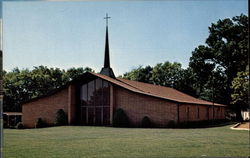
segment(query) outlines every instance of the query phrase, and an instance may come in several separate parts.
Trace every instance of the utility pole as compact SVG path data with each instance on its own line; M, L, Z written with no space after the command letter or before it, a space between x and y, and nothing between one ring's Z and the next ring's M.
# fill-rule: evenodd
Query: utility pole
M3 55L2 48L3 48L2 44L3 38L2 39L3 34L2 27L2 3L0 3L0 10L1 8L0 15L0 158L4 157L3 156Z
M214 124L214 72L212 72L212 105L213 117L212 124Z

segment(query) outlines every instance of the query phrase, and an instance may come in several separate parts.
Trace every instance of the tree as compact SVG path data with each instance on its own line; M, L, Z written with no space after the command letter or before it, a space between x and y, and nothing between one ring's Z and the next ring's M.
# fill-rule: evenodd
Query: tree
M87 72L94 72L94 70L88 67L84 68L84 69L81 67L77 68L71 68L69 69L65 72L63 77L68 81L74 80L75 78Z
M141 66L126 73L122 76L121 77L131 80L134 80L142 82L154 84L163 86L172 87L176 89L186 93L193 96L196 96L196 92L193 86L196 81L195 81L192 69L188 68L186 69L182 69L181 64L176 62L172 63L171 63L167 61L163 63L159 63L152 67L150 66L143 67Z
M182 77L183 69L181 68L181 64L176 62L172 63L168 62L162 63L160 63L155 66L154 67L152 71L152 79L154 84L159 85L176 88L178 89L178 87L177 86L179 81Z
M249 104L248 103L249 82L249 66L247 66L246 70L237 73L237 77L236 77L233 79L231 88L233 89L233 93L231 94L232 100L232 104L234 104L238 107L240 107L237 109L247 109Z
M208 100L212 101L211 95L207 95L212 92L214 93L214 96L220 96L214 99L218 102L229 105L231 101L231 92L232 94L231 84L233 80L236 76L238 71L244 71L247 64L248 38L248 17L242 14L239 16L233 17L232 19L226 18L226 19L217 21L217 23L213 23L209 28L209 35L206 41L207 45L203 45L199 46L192 52L192 56L190 59L189 67L190 66L196 76L197 80L198 87L198 94L201 98L204 97ZM212 88L215 90L219 89L219 91L213 91ZM210 81L213 80L214 82Z
M26 69L21 71L17 68L14 68L12 72L8 73L5 74L3 78L4 99L3 102L3 110L6 111L21 111L20 103L32 97L33 94L26 87L31 85L31 77L28 73L30 72Z
M192 69L188 67L187 69L183 69L181 72L180 78L179 79L177 83L176 89L190 95L194 97L198 97L197 92L197 78L194 73Z
M21 103L36 97L44 95L53 90L58 88L80 75L88 71L94 72L91 68L86 67L85 69L81 68L72 68L66 71L58 68L49 68L45 66L38 66L31 70L25 69L21 70L17 68L14 69L10 72L5 72L3 78L4 97L3 108L4 111L21 111L20 103Z
M209 61L211 60L208 59L211 59L213 55L212 54L211 49L205 46L200 45L197 49L196 47L195 49L192 53L192 57L190 57L190 59L189 66L191 67L194 74L196 78L196 85L198 95L200 96L204 89L203 88L204 86L207 82L209 77L212 73L213 69L215 68L215 64Z
M151 81L152 76L152 72L153 68L150 66L146 66L145 68L141 66L137 67L139 68L136 68L131 71L124 74L123 77L124 78L131 80L132 80L148 83L152 83L152 79Z

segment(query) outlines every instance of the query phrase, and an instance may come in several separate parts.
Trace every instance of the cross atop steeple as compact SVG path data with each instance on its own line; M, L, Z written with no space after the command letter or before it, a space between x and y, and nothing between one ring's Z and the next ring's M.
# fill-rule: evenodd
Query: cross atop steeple
M100 73L110 77L115 78L115 76L111 67L110 66L109 48L109 44L108 31L108 19L112 17L108 17L108 15L106 12L106 17L103 18L106 19L106 32L105 47L104 63L104 66L101 71Z
M106 19L106 26L108 26L108 19L112 17L108 17L108 14L106 12L106 17L103 18Z

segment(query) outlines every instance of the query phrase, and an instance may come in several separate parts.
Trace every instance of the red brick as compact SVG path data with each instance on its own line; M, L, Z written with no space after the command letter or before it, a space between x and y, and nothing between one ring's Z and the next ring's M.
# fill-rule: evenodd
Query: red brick
M23 115L22 117L22 121L25 127L30 127L30 128L35 126L35 123L38 118L42 118L43 122L44 120L46 124L50 125L54 124L56 116L56 112L60 109L63 109L67 115L68 111L68 88L65 88L54 94L46 97L40 98L40 99L29 102L22 105L22 111Z

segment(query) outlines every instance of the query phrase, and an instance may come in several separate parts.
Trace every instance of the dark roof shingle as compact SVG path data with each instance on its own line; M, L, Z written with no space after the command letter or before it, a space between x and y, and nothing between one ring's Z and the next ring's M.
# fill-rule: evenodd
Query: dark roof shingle
M117 85L132 91L138 93L144 94L156 97L170 100L182 103L202 104L203 105L213 105L213 103L211 102L199 99L196 98L181 92L173 88L162 86L151 84L135 81L120 78L114 79L104 75L93 73L92 74L94 75L110 82ZM215 106L225 106L225 105L214 103Z

